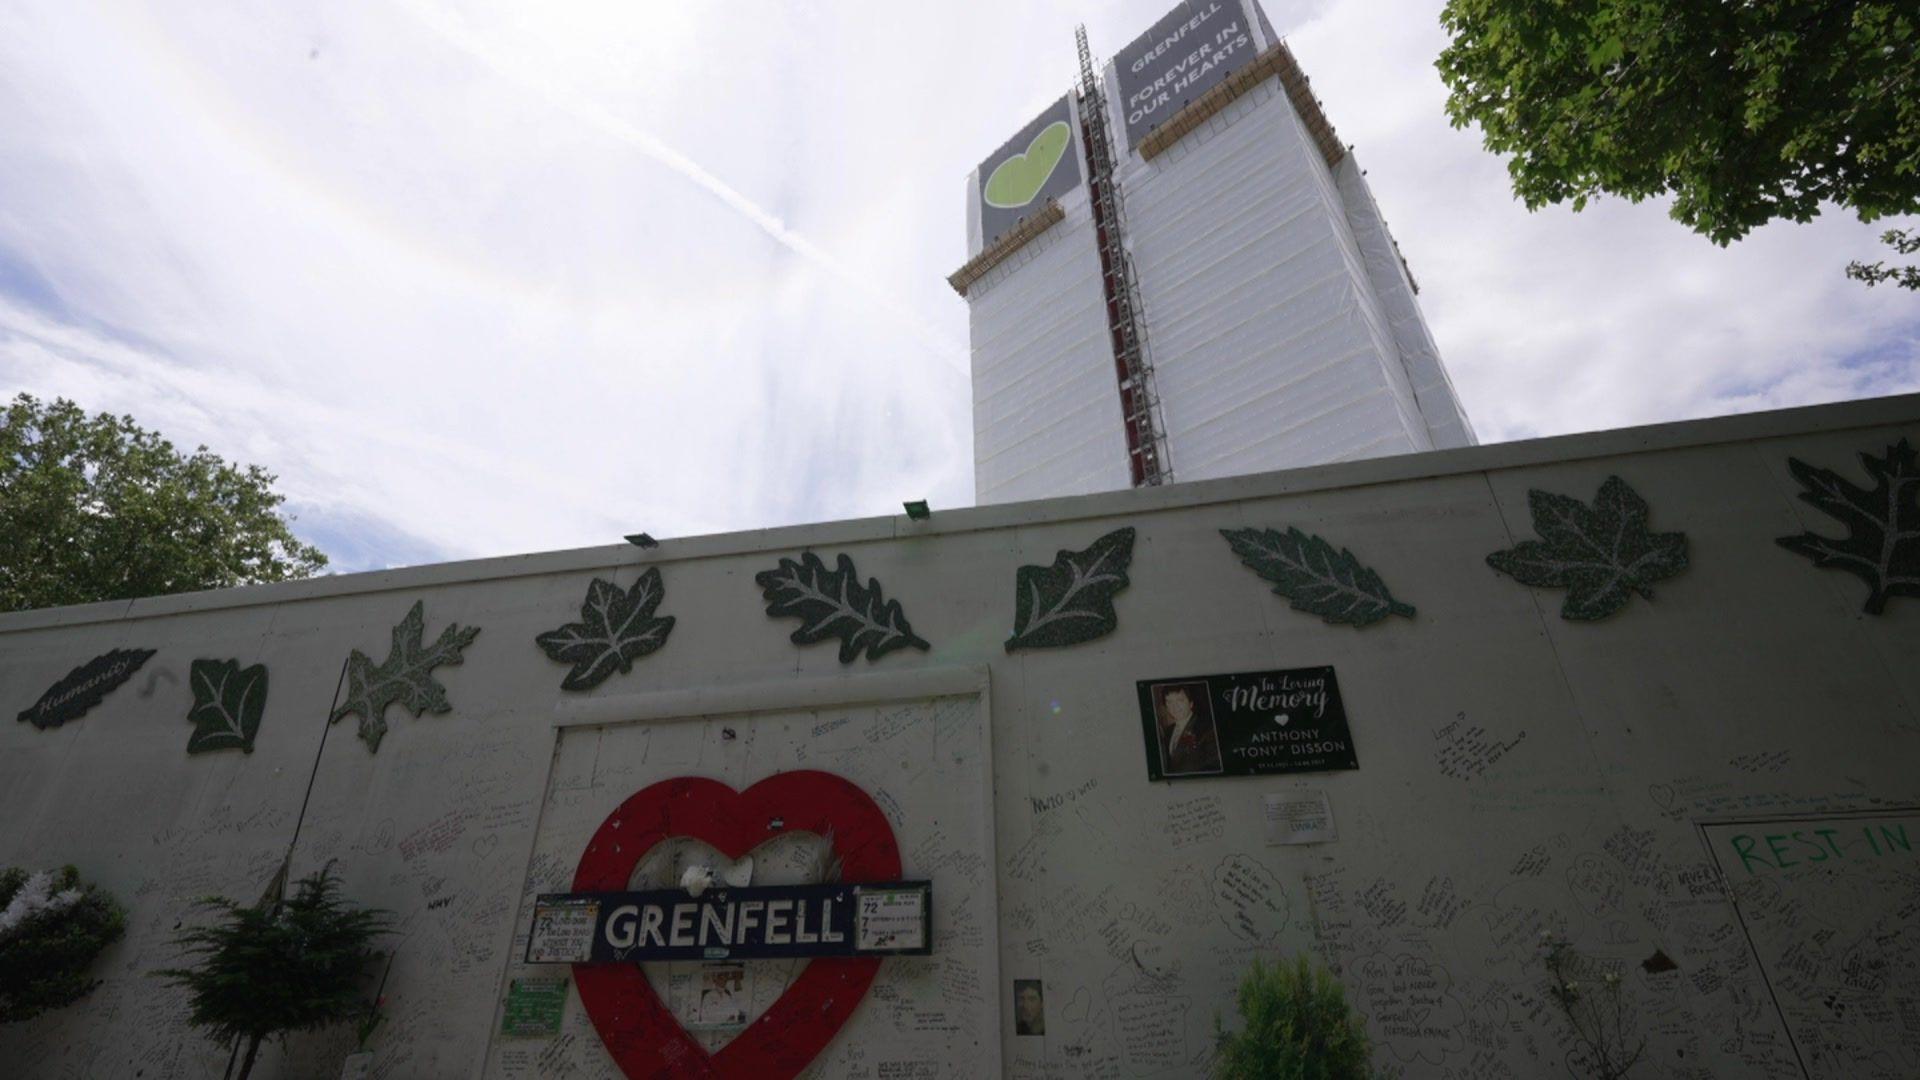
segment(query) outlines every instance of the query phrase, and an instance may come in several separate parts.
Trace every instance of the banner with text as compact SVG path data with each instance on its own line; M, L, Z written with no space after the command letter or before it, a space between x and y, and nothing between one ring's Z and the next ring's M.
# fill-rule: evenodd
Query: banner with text
M1121 50L1115 57L1120 101L1129 149L1134 148L1151 130L1256 56L1256 45L1240 0L1191 0L1179 4L1139 38Z
M1140 680L1136 685L1146 745L1149 778L1153 780L1357 769L1359 765L1332 667L1319 667L1262 672Z
M684 889L610 893L541 894L536 900L525 959L529 963L581 963L927 954L930 950L931 883L922 882L738 887L708 890L697 898Z

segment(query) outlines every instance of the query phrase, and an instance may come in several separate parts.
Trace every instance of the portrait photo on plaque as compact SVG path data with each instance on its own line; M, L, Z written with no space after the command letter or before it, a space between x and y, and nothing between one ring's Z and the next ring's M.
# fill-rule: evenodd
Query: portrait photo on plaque
M1208 685L1205 681L1181 681L1151 684L1149 693L1159 733L1158 744L1161 772L1164 776L1218 775L1223 769L1218 735Z

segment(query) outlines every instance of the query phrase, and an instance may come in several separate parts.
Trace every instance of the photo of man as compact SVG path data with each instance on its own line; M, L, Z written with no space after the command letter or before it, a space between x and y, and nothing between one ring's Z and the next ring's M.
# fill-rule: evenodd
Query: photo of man
M705 970L699 1003L697 1026L722 1028L742 1026L746 1020L743 990L744 965L734 964L713 964Z
M1041 979L1017 979L1013 981L1014 991L1016 1034L1022 1036L1045 1036L1044 999Z
M1162 772L1166 776L1221 773L1223 768L1207 684L1203 682L1156 684L1151 689L1159 731Z

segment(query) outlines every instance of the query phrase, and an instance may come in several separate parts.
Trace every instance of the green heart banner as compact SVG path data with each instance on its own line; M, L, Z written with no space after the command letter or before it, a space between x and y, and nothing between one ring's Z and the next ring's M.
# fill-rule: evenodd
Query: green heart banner
M1058 166L1070 141L1070 128L1066 122L1055 122L1043 129L1030 143L1026 152L1006 158L996 167L986 182L983 197L989 206L1008 209L1024 207L1031 203Z
M1081 173L1069 99L1063 96L988 158L979 166L980 202L979 206L983 244L990 244L1031 213L1079 185Z

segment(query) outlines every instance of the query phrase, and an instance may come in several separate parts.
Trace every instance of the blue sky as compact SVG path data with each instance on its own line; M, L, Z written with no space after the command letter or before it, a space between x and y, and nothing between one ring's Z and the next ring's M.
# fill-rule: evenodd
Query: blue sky
M1161 14L1166 2L730 5L401 0L389 5L203 3L171 6L24 0L0 9L0 393L68 397L278 473L302 532L347 570L602 543L639 529L669 536L892 512L909 497L955 507L972 498L965 306L943 280L964 258L964 175L1062 90L1074 75L1073 24L1087 23L1096 52L1108 55ZM1488 441L1920 389L1920 296L1846 281L1847 260L1876 257L1879 230L1831 213L1809 225L1774 225L1725 250L1684 231L1654 203L1528 213L1510 197L1503 163L1446 123L1433 58L1443 43L1434 2L1269 4L1344 141L1352 143L1422 288L1421 300L1470 416Z

